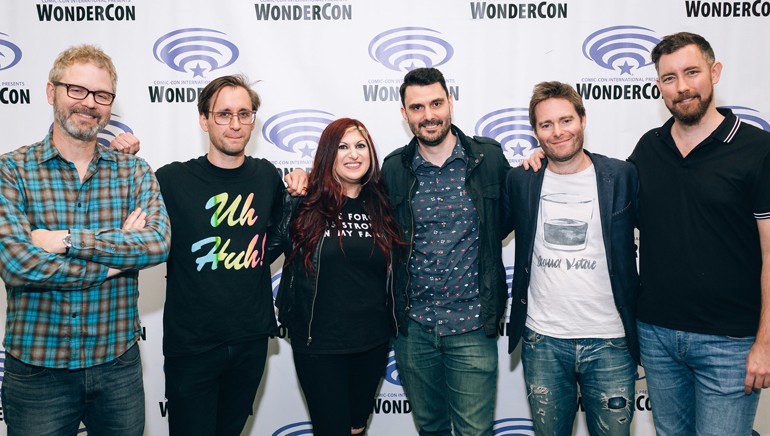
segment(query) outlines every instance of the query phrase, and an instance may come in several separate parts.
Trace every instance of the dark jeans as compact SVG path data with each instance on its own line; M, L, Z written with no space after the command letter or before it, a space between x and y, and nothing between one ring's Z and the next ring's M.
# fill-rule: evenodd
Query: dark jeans
M87 368L75 370L46 368L29 365L6 353L4 380L2 386L2 405L9 436L76 435L81 421L86 425L90 436L132 435L141 436L144 430L145 414L144 391L142 381L142 371L139 347L135 344L121 356L107 363Z
M260 340L228 345L222 345L200 354L180 357L165 357L166 397L168 401L169 434L189 436L194 435L239 435L252 411L254 400L264 371L267 352L267 338Z
M350 436L352 428L364 428L373 410L377 388L384 374L389 350L388 344L384 343L371 350L349 354L320 354L294 353L294 361L299 381L303 391L311 418L314 436Z
M493 431L497 381L498 356L497 339L486 336L483 329L461 334L442 337L435 332L426 332L416 321L408 321L408 336L400 335L395 342L395 355L399 376L407 396L413 408L412 415L421 436L493 436Z

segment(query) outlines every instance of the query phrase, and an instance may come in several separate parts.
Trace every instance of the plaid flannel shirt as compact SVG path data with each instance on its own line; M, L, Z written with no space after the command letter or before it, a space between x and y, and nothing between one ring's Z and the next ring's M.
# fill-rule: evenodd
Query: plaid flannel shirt
M84 368L107 362L121 355L138 340L140 332L138 312L138 270L164 262L169 254L170 225L157 180L146 162L134 156L116 152L98 145L82 182L73 163L64 160L52 143L50 133L43 141L0 156L0 273L7 290L7 310L4 345L8 353L28 364L52 368ZM37 229L70 230L72 246L66 254L52 254L31 244L31 231ZM137 206L147 213L146 225L143 229L121 230L125 219ZM125 271L108 279L107 274L110 267Z

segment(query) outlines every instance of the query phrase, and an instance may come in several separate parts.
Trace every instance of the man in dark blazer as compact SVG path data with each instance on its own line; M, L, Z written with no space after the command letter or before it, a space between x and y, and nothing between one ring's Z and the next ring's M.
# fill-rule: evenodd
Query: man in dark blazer
M583 150L586 115L581 96L569 85L558 82L544 82L535 86L529 109L530 122L545 154L544 171L526 171L521 167L510 170L506 179L503 202L505 235L515 229L515 261L510 322L509 353L522 338L522 363L536 434L572 435L579 384L590 434L629 435L634 406L634 391L639 353L635 319L635 302L639 284L634 236L638 191L638 177L632 164Z

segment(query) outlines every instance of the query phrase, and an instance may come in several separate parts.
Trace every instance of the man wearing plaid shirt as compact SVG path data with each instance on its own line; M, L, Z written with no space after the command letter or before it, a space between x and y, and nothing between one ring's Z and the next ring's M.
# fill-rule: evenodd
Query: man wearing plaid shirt
M164 262L168 255L170 235L168 218L154 174L142 159L97 145L97 134L109 121L117 77L110 57L94 46L77 46L60 53L50 72L46 90L48 102L54 106L54 128L42 141L0 156L0 273L7 290L7 312L4 346L7 351L1 401L9 435L75 435L82 420L92 435L142 435L144 427L144 397L140 356L137 341L141 332L138 315L138 270Z

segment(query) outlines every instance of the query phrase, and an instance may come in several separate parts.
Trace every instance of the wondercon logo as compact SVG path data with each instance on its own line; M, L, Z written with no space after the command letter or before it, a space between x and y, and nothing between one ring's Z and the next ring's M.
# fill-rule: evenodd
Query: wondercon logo
M334 115L328 112L311 109L298 109L279 113L269 118L262 127L262 136L270 143L282 150L289 152L300 152L302 157L312 158L323 130L326 126L334 120Z
M12 42L4 38L8 36L7 34L0 32L0 71L12 68L14 66L22 59L22 52L20 48Z
M731 109L735 115L743 121L753 125L765 131L770 132L770 123L759 116L759 111L748 107L740 106L722 106L722 108Z
M512 306L512 284L514 273L514 266L505 266L505 277L507 289L507 299L506 308L503 319L503 323L507 325L510 321Z
M421 27L400 27L383 32L374 37L370 43L368 49L370 57L377 62L392 70L401 72L408 71L421 67L436 67L442 65L452 58L454 51L453 47L446 41L440 37L441 33L432 29Z
M115 138L117 136L122 133L133 133L133 130L127 125L115 119L118 115L112 113L109 123L99 132L97 142L104 147L109 148L111 143Z
M619 70L621 75L627 74L632 76L632 69L638 69L652 64L650 57L650 51L661 41L653 35L653 31L644 27L634 26L612 26L594 32L585 39L582 46L582 51L584 56L599 66L612 71Z
M401 382L398 373L397 365L396 364L394 348L391 346L388 356L384 378L386 381L394 385L401 386Z
M494 139L501 143L502 151L514 159L522 160L531 153L531 151L539 147L538 142L529 123L529 116L527 108L505 108L485 114L476 124L475 129L475 135L489 137Z
M512 266L506 266L505 269L505 274L506 284L508 288L508 298L512 298L512 284L514 272L514 267Z
M273 299L275 300L277 296L277 294L279 290L280 280L282 275L282 271L278 271L277 273L272 276L272 289Z
M493 435L498 436L534 436L535 434L533 426L533 422L531 419L523 418L504 418L506 419L495 420L493 428Z
M309 421L303 421L286 425L273 432L271 436L292 436L311 435L313 434L311 422Z
M179 72L191 72L194 77L204 77L204 72L211 72L231 65L239 56L239 49L231 42L223 38L224 33L216 30L204 28L185 28L170 32L157 39L153 47L154 56L160 62Z

